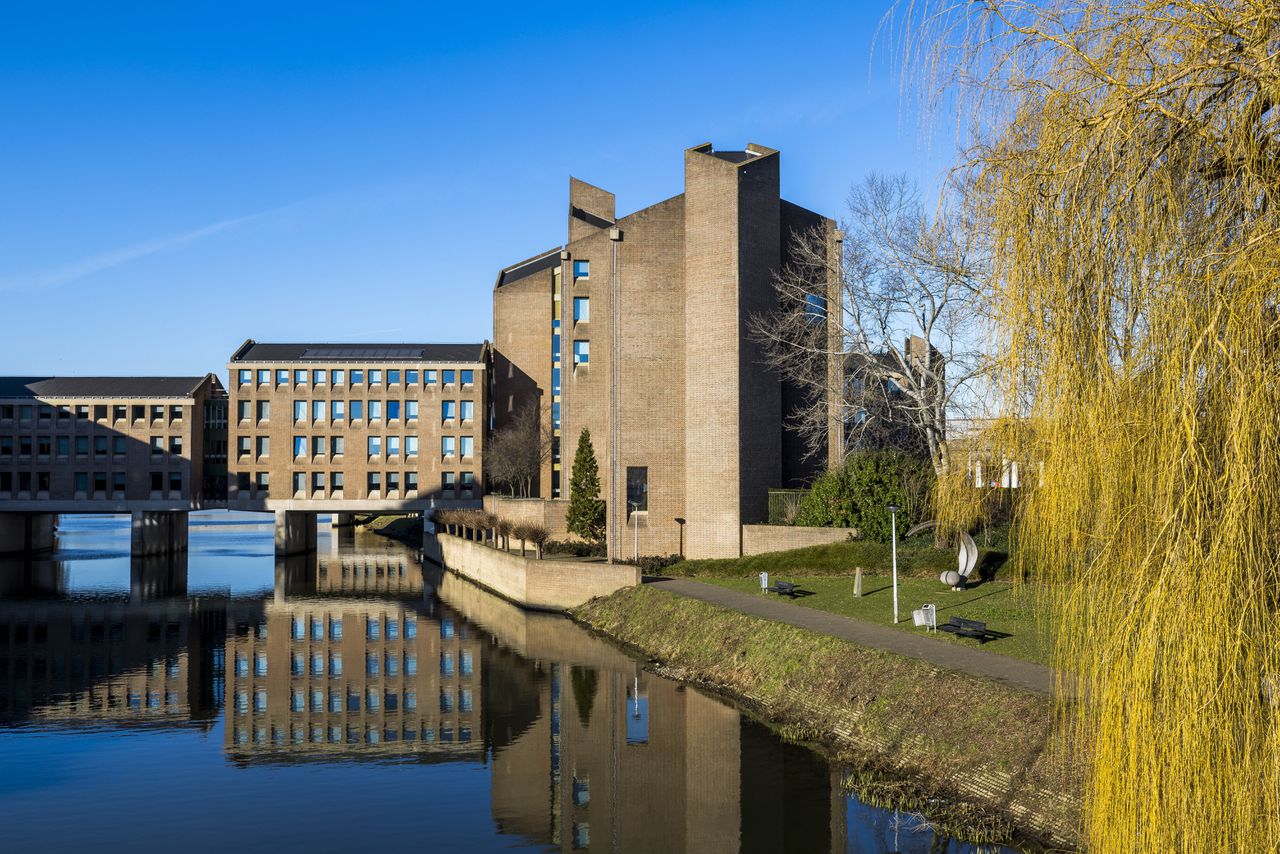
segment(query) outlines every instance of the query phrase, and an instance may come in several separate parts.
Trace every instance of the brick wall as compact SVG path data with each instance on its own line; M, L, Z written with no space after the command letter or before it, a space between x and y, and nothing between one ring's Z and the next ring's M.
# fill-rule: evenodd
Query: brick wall
M745 556L848 541L851 535L856 536L856 532L852 529L767 525L742 525L742 554Z

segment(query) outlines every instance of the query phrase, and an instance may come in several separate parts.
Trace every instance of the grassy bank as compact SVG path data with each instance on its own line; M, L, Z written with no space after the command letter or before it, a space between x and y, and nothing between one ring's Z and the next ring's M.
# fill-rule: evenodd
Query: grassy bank
M1072 841L1078 804L1070 796L1077 767L1051 745L1052 712L1049 699L822 635L731 611L648 587L639 586L587 604L575 611L576 619L646 654L674 676L714 687L736 697L776 724L806 733L842 761L908 781L916 799L940 798L959 809L996 819L986 827L999 827L1002 821L1057 844Z
M739 578L756 577L762 571L806 576L838 575L851 574L860 566L869 571L889 570L891 563L891 548L890 544L864 541L849 541L735 558L686 560L664 570L662 574L684 577L711 578ZM932 539L926 536L900 541L898 549L898 567L901 575L937 578L942 571L956 568L955 551L934 548ZM979 549L979 572L993 574L1005 563L1006 553L997 549Z
M1008 636L983 643L938 631L935 637L941 642L953 642L1048 665L1051 651L1048 622L1040 618L1040 603L1032 586L1017 586L1004 582L988 582L960 591L953 591L935 578L899 577L899 607L902 620L896 627L906 632L921 633L911 622L911 612L927 602L936 605L939 624L953 616L982 621L992 630ZM805 594L787 601L796 606L816 609L888 626L892 625L892 580L890 575L864 575L861 598L854 597L855 579L848 576L796 576L771 570L771 581L782 579L798 583ZM712 578L700 579L704 582L744 592L759 592L758 578Z

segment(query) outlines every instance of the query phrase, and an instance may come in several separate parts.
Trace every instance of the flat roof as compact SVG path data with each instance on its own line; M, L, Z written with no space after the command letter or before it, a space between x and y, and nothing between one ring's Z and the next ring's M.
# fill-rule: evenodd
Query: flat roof
M0 398L36 398L59 397L104 398L189 398L208 379L208 375L197 377L0 377Z
M484 343L443 344L383 343L263 343L248 341L231 359L232 363L255 362L333 362L337 361L388 362L482 362Z

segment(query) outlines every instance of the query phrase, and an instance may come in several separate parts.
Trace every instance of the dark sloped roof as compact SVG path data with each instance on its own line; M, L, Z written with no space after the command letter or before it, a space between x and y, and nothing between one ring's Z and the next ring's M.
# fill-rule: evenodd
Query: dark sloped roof
M0 377L0 397L9 398L61 397L94 397L131 398L190 397L206 379L208 375L197 377Z
M250 342L231 358L233 362L300 362L315 361L410 362L427 361L450 362L478 362L482 360L484 345L479 343L445 344L377 343L264 343Z
M557 246L538 255L502 269L498 277L497 288L558 265L560 261L560 247Z

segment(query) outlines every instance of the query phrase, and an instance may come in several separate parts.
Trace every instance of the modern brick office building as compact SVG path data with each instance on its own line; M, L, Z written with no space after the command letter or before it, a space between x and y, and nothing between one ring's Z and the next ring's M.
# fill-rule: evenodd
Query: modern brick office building
M746 333L749 318L776 305L773 275L786 262L793 234L814 228L827 231L832 253L838 253L840 236L834 221L780 198L780 153L754 143L744 150L718 151L706 143L685 151L685 193L618 218L613 194L571 177L567 242L500 272L494 290L494 429L501 429L523 406L544 405L557 443L538 487L542 499L567 498L571 462L581 429L589 427L600 464L604 498L617 508L608 533L629 554L635 537L641 554L674 553L680 546L683 519L685 553L692 557L739 555L742 524L766 520L768 488L808 482L826 462L805 458L801 440L783 427L787 413L806 402L762 366L760 348ZM818 283L815 304L839 300L839 282ZM827 335L839 336L838 318L831 315Z
M205 471L216 471L225 448L225 426L219 427L215 412L225 403L225 392L215 374L198 377L0 377L0 551L18 551L51 546L53 514L81 512L100 513L183 513L221 500Z
M248 340L234 353L229 364L229 508L247 510L344 512L425 510L442 502L479 499L487 406L487 344L268 344Z

